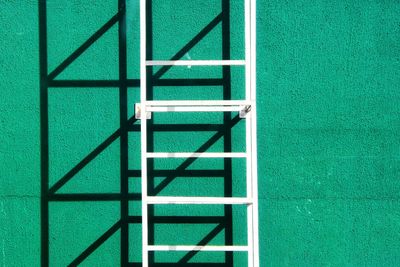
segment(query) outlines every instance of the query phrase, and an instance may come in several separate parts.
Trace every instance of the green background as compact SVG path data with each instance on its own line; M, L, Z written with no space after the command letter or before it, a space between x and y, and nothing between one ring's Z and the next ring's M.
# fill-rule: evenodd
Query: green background
M400 178L400 2L393 0L290 1L274 0L257 0L257 52L260 248L261 266L400 266L400 205L399 200ZM0 127L0 266L40 266L40 195L38 3L32 0L0 0L0 80L1 84ZM55 182L119 127L118 88L51 88L49 92L50 158L50 184ZM88 202L78 203L59 202L50 204L50 266L65 266L120 218L119 202ZM49 70L50 72L116 13L117 1L48 0ZM154 59L168 59L221 11L219 1L202 1L154 0ZM56 79L118 79L118 28L114 26ZM62 193L81 192L119 192L119 142L116 141L61 189ZM138 78L138 1L127 0L128 68L129 78ZM85 266L115 266L119 264L119 231L83 262ZM217 27L183 58L188 59L219 58L221 27ZM240 5L232 5L231 58L240 59L243 53L242 46ZM173 68L164 77L220 77L212 68ZM139 166L138 135L130 132L129 163L131 169ZM185 145L168 144L164 141L186 135L166 136L161 134L154 139L160 150L186 150ZM140 228L136 225L131 227L131 261L138 261L141 256L133 250L140 248ZM219 88L204 87L190 93L191 98L222 98ZM154 88L157 99L175 96L184 99L188 90ZM177 230L201 235L185 235L185 242L196 241L213 226L195 227ZM239 99L243 72L233 70L233 97ZM206 141L213 133L204 133L194 138L186 136L194 148ZM189 181L177 179L177 185L164 192L172 194L183 187L191 195ZM215 195L222 193L218 181L208 180L205 184L196 184L197 189L209 185ZM138 96L138 89L129 88L129 117ZM238 135L233 134L234 149L241 150L243 134L238 128ZM165 226L158 241L167 243L173 226ZM210 116L204 122L221 122L221 117ZM138 189L138 181L132 180L131 193ZM182 121L202 120L196 117L183 117ZM217 151L223 146L218 143L209 150ZM132 203L131 214L137 215L137 207ZM211 166L209 162L199 163L197 167ZM240 193L240 180L233 190ZM238 244L244 238L234 236ZM239 258L237 266L244 266Z

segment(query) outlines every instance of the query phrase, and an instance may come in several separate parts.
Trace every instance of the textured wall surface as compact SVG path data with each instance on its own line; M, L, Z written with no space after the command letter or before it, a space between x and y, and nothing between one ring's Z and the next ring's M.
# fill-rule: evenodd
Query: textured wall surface
M260 221L260 266L400 266L400 261L400 27L400 2L393 0L290 1L274 0L258 0L258 59L257 63ZM40 186L39 67L38 6L36 0L0 0L0 91L2 100L0 106L0 266L40 266ZM49 109L50 185L52 185L119 128L119 103L118 88L49 88ZM50 204L50 266L66 266L120 218L119 202L54 202ZM48 0L48 37L49 73L55 68L117 12L117 1ZM154 58L169 59L221 11L220 1L209 0L205 1L154 0ZM55 79L96 80L118 79L118 29L116 24ZM119 142L115 141L68 182L59 193L117 193L120 189ZM128 79L138 78L138 1L127 0ZM158 151L195 149L208 140L214 133L196 134L155 134L154 145ZM85 260L82 266L115 266L119 264L120 231L118 231ZM198 195L223 193L223 185L216 179L192 181L177 179L162 193L173 194L179 191L191 196L194 187ZM160 88L154 87L154 98L223 98L219 87ZM221 56L221 26L217 27L185 55L185 59L217 58ZM175 238L170 231L181 231L182 242L196 242L213 229L212 225L179 228L166 225L157 228L156 242L164 243ZM231 57L237 59L243 57L240 6L236 0L231 7ZM164 78L218 78L222 72L211 68L172 68ZM138 133L129 133L129 169L136 169L140 166ZM136 224L130 228L130 261L140 261L140 228ZM232 98L240 98L243 72L233 67ZM243 185L239 181L242 162L234 162L233 194L239 195ZM221 116L185 116L173 120L184 122L194 121L221 122ZM243 127L239 123L233 133L233 150L243 149ZM129 116L133 114L133 104L138 100L138 89L128 88ZM138 192L138 179L131 179L130 192ZM138 202L132 203L129 215L138 215ZM199 161L193 168L210 168L210 162ZM217 151L223 148L223 143L217 141L208 151ZM198 255L199 260L219 261L221 257L211 258ZM154 117L160 123L168 123L167 116ZM234 235L234 242L241 243L244 237ZM236 266L244 266L242 258L238 256ZM191 210L194 214L203 214L205 209ZM213 242L220 243L223 238L218 235ZM161 214L167 214L168 210L156 210ZM234 210L234 216L242 212Z

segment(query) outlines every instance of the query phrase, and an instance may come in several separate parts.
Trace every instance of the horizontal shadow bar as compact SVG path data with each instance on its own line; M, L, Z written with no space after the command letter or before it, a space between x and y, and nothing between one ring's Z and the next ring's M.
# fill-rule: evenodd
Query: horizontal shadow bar
M162 79L150 80L149 83L154 86L220 86L224 85L225 81L223 79L215 78L200 78L196 79Z
M153 125L148 125L148 127L149 131L160 132L188 132L209 131L221 131L225 129L228 129L228 127L220 124L151 124ZM129 131L136 132L140 132L140 125L130 125L128 129Z
M149 223L160 224L222 224L226 222L226 218L223 216L153 216L149 217ZM129 223L141 223L142 221L142 217L140 216L130 216L128 220Z
M60 193L54 193L56 194L51 194L47 197L49 201L60 202L71 202L94 201L120 201L127 198L129 200L141 200L141 194L137 193L131 193L126 197L119 193L80 193L74 194L66 193L68 194Z
M211 177L225 177L226 174L224 170L177 170L173 169L175 170L149 170L148 175L149 178L160 177L168 176L185 177L206 177L204 178ZM139 170L129 170L128 172L128 176L131 177L136 177L140 178L141 176L141 171Z
M78 88L82 87L95 88L97 87L102 88L118 88L124 83L119 80L49 80L48 83L48 87L59 88ZM193 86L191 87L200 86L221 86L225 83L222 79L214 78L199 78L195 79L161 79L148 81L154 86L176 87L180 86ZM129 79L123 84L129 87L140 87L140 79Z
M78 87L91 87L89 88L98 87L102 87L109 88L107 87L119 88L121 84L122 83L118 80L51 80L53 81L49 81L48 86L51 87L73 87L71 88ZM133 85L139 86L139 81L135 81Z

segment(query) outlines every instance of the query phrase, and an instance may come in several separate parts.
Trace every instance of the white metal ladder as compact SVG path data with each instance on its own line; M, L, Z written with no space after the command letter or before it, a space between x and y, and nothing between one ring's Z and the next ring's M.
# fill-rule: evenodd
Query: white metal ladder
M146 55L146 0L140 0L140 77L141 81L140 102L135 106L136 117L141 119L141 172L142 184L141 188L142 194L142 257L143 267L149 267L149 251L246 251L248 256L248 267L259 267L258 209L257 166L256 117L256 0L244 0L245 34L245 60L186 60L164 61L147 60ZM177 205L181 204L238 205L247 205L247 245L237 246L188 246L148 245L148 205L171 204ZM191 152L185 153L163 152L147 152L147 120L152 112L239 112L240 117L246 119L246 152L219 152ZM175 197L147 196L148 182L147 162L148 158L246 158L246 197ZM243 66L245 70L245 100L190 101L149 101L146 96L147 82L146 66L187 66L193 66Z

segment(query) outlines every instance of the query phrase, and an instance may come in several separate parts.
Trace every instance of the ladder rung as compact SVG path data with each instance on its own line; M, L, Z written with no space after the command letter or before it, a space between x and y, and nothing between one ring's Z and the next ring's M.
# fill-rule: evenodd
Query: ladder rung
M197 100L191 101L184 101L180 100L178 101L149 101L145 102L146 110L149 112L232 112L236 111L240 112L249 110L252 104L252 101L230 100L223 100L219 101L217 100L201 101Z
M252 105L253 103L252 101L242 100L160 100L158 101L148 101L144 102L145 107L146 106L241 106Z
M244 107L236 106L195 106L191 107L187 106L159 106L155 107L151 106L145 109L149 112L233 112L237 111L237 112L241 111L245 108Z
M248 246L211 246L213 245L205 246L200 246L180 245L149 245L148 247L147 245L148 251L248 251Z
M255 101L239 100L195 100L191 101L185 100L170 100L168 101L148 101L144 102L143 106L147 113L146 118L150 119L151 112L239 112L240 118L245 118L247 113L251 112L251 108ZM135 117L140 119L140 112L142 104L138 102L135 106Z
M156 60L158 61L153 60L149 60L147 61L146 62L146 66L218 66L231 65L229 66L236 65L245 65L247 61L243 60Z
M248 155L247 154L242 152L197 152L191 153L193 152L186 153L188 152L149 152L145 154L147 158L244 158Z
M238 197L170 197L154 196L152 197L146 197L145 201L148 204L203 204L236 205L244 204L248 205L253 203L250 198Z

